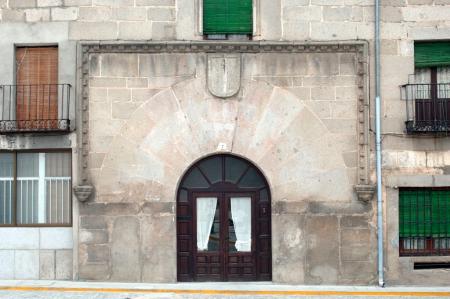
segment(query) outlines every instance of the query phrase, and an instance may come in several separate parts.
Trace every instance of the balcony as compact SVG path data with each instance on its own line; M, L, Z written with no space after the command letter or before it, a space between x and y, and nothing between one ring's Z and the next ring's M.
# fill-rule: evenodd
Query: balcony
M411 134L418 133L446 133L450 131L450 83L441 83L437 84L409 84L401 86L402 93L402 97L406 102L407 117L406 124L406 131Z
M71 84L33 84L31 85L0 85L0 133L4 134L8 133L43 132L62 132L70 130L70 114L71 106L70 102Z

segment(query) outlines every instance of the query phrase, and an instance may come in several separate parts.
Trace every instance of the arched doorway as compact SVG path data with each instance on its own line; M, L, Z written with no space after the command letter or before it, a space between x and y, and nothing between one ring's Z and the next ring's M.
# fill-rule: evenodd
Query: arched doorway
M199 161L189 169L181 180L177 195L177 271L178 281L271 281L271 202L269 186L263 175L253 164L246 160L232 155L221 154L208 157Z

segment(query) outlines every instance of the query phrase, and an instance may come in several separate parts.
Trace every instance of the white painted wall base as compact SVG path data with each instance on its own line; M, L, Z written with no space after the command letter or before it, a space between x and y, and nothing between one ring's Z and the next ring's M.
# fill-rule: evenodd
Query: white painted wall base
M73 267L73 239L72 228L37 228L13 227L15 228L2 227L0 230L0 279L59 279L63 280L72 279Z

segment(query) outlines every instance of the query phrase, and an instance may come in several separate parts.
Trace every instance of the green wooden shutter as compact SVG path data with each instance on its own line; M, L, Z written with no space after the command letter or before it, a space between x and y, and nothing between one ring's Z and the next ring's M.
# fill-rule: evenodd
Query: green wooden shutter
M415 52L414 56L416 68L424 67L428 67L443 66L450 65L450 42L422 42L420 43L415 43L414 46Z
M252 34L253 28L252 5L252 0L203 0L203 34Z
M400 237L408 238L409 237L450 237L450 190L415 189L417 190L400 190L399 199L399 227Z

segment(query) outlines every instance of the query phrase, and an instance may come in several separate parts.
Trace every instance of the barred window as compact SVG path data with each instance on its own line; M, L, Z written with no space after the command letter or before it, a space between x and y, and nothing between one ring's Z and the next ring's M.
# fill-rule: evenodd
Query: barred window
M450 255L450 188L401 188L399 195L399 229L400 251L400 256L429 255Z
M0 152L0 225L16 226L45 225L71 225L71 152L53 152Z

